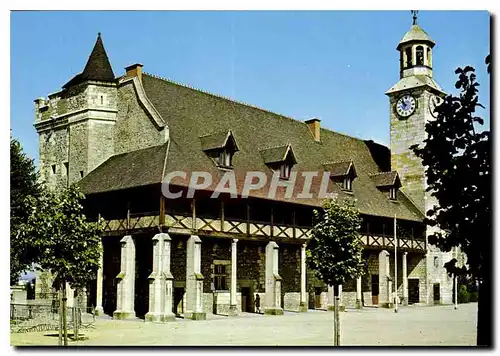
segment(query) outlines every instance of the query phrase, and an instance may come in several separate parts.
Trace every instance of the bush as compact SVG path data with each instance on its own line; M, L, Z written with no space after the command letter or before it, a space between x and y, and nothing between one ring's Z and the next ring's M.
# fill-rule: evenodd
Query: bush
M469 292L469 302L478 302L478 292L476 291L472 292Z
M468 303L469 301L469 293L467 289L467 286L463 285L459 285L458 296L458 303Z

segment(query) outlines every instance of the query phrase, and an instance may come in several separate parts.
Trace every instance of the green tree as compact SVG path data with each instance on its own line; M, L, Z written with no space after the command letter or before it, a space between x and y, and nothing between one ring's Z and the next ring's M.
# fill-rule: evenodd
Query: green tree
M347 200L340 202L331 199L325 201L321 211L315 210L314 214L315 224L312 230L312 238L308 244L307 261L309 266L324 283L334 288L335 301L334 310L334 345L339 347L340 341L339 302L339 285L343 284L348 280L358 277L362 274L364 264L362 258L363 244L359 232L361 228L361 219L358 212L353 203Z
M479 103L477 82L474 68L467 66L454 71L459 77L455 87L460 90L459 96L448 95L436 109L437 116L436 120L428 122L425 128L427 136L421 147L416 145L411 147L417 156L421 158L426 170L428 189L436 199L437 204L427 212L426 223L440 229L428 238L429 243L435 245L443 251L449 251L457 245L467 256L467 265L458 268L456 259L447 262L445 266L450 274L463 275L470 275L479 282L479 291L477 345L492 346L492 338L490 321L492 309L491 292L492 245L491 238L491 151L489 130L479 130L484 120L474 114L477 107L484 107ZM489 73L491 56L486 59Z
M10 263L11 267L10 272L10 284L12 285L17 283L22 273L30 269L37 255L37 251L32 246L31 239L24 239L19 230L21 225L26 222L31 208L30 202L27 198L30 196L36 199L41 195L42 187L38 180L38 175L33 160L26 156L22 149L21 144L15 139L11 137L10 146Z
M59 193L47 192L36 199L29 196L31 209L27 221L21 226L21 236L26 239L30 238L34 247L40 252L36 262L39 269L50 271L55 276L59 287L60 295L64 295L61 305L62 309L64 334L64 344L67 346L65 285L67 281L74 289L82 290L95 276L99 267L99 260L101 252L100 238L102 231L102 224L88 221L83 211L82 201L84 196L74 184Z

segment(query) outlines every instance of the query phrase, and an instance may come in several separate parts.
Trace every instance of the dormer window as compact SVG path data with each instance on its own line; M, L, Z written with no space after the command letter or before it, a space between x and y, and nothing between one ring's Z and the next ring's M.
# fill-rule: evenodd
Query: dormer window
M279 175L280 179L286 180L290 179L293 167L297 162L295 155L292 148L290 144L286 144L288 145L264 149L260 151L262 157L264 161L271 169L275 171L279 171Z
M221 132L200 137L202 149L214 162L218 167L231 169L233 166L233 159L234 155L239 149L236 143L236 141L231 131L232 130Z
M323 164L325 172L329 172L332 180L336 182L344 191L348 192L352 192L352 185L353 181L357 176L357 174L352 160L345 161L327 163Z
M348 176L346 176L343 181L343 189L348 191L352 191L352 178Z
M229 150L224 149L219 152L218 161L218 165L224 167L232 167L232 160L233 152Z
M401 187L401 183L397 171L392 171L390 172L383 172L375 174L370 175L371 179L372 179L379 190L386 193L389 199L393 201L397 201L397 193L400 187Z
M290 178L290 174L292 169L292 164L287 162L286 162L282 164L280 168L280 179L288 180Z
M397 200L397 194L398 188L394 187L391 187L389 191L389 199L393 200Z

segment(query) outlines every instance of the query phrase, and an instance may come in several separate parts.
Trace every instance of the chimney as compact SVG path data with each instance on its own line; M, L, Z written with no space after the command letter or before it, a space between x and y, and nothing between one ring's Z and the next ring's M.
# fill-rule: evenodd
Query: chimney
M313 118L305 121L312 133L315 141L320 142L320 120L317 118Z
M141 82L142 82L142 69L143 65L139 63L135 63L127 67L125 67L126 73L126 77L129 78L136 77L136 75Z

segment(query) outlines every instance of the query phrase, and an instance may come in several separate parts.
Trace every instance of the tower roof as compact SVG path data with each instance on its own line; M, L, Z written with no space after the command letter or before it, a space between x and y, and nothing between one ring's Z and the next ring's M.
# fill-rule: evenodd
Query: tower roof
M402 45L409 42L416 42L414 41L423 42L428 42L431 44L431 48L435 43L425 31L417 24L413 24L409 30L406 33L402 39L399 43L397 49L399 50Z
M113 71L104 47L100 32L98 34L98 38L90 55L83 72L78 74L62 87L65 88L75 85L87 80L106 81L113 81L115 78Z

